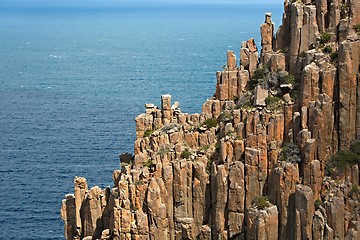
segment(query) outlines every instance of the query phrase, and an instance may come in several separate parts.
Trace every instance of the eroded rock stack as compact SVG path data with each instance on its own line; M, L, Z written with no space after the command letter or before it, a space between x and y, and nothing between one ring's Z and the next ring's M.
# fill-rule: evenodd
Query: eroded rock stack
M170 95L162 95L160 109L152 104L145 104L146 112L136 118L136 140L134 146L134 156L121 155L121 170L115 170L113 175L114 185L103 190L95 186L89 190L85 178L75 177L75 194L69 194L63 201L61 213L65 226L65 239L287 239L360 239L359 162L349 161L349 157L356 159L356 154L344 155L351 147L360 134L360 93L359 86L360 50L360 20L359 16L360 2L356 0L304 0L300 1L285 1L284 6L283 24L275 35L270 13L265 14L265 22L261 25L262 47L260 54L253 38L241 44L239 65L233 51L227 52L227 67L217 74L216 94L202 105L202 114L182 114L178 102L172 104ZM343 165L328 165L339 150L345 157L339 160Z

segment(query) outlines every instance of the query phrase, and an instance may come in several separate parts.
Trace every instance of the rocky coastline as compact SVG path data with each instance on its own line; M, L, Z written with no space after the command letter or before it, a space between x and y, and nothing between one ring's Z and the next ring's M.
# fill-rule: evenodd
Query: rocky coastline
M360 140L360 0L284 0L283 23L275 34L271 13L266 13L264 23L260 26L261 40L261 52L253 39L242 42L238 61L234 51L227 51L227 64L222 71L216 73L217 82L215 94L203 104L201 114L183 114L178 102L171 103L171 95L162 95L160 108L150 104L145 104L145 112L136 117L136 140L134 144L134 155L120 154L121 169L113 171L114 186L101 189L97 186L89 188L85 178L79 177L74 178L74 194L68 194L62 202L61 216L64 221L64 235L67 240L92 239L159 239L163 240L188 239L266 239L270 240L305 239L360 239L360 189L359 184Z

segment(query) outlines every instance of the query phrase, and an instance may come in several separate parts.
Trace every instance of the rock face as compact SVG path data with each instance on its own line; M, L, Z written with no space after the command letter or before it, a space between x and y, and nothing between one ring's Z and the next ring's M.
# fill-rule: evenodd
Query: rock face
M247 229L246 240L261 239L269 240L274 239L278 239L278 211L276 206L272 206L262 210L254 208L250 208L246 216L247 217L246 222L248 230Z
M215 96L204 103L200 114L182 114L178 101L172 104L170 95L162 95L160 109L152 104L145 104L145 113L136 117L136 140L134 144L134 157L126 154L121 155L121 170L115 170L113 176L114 186L103 189L96 187L89 189L85 178L76 177L74 181L74 194L68 194L62 203L61 216L64 221L64 235L66 239L204 239L360 239L359 180L359 166L355 164L330 168L331 157L340 150L348 151L351 145L360 135L360 95L359 80L360 58L359 17L360 1L356 0L284 1L283 23L275 35L270 13L265 14L265 21L260 28L262 38L260 54L253 38L241 43L239 64L233 51L228 51L226 69L216 73L217 82Z

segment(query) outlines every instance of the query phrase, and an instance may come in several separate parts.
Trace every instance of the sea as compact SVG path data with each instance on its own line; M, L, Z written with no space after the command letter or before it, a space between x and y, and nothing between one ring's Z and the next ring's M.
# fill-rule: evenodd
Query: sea
M161 94L171 94L173 102L178 101L183 112L193 113L201 111L202 102L214 95L216 81L215 74L226 62L226 50L234 50L238 56L241 42L253 37L260 47L259 27L264 21L264 12L272 12L276 28L281 24L282 3L268 5L244 4L188 4L174 3L101 5L101 0L97 5L57 6L54 1L49 1L55 3L42 6L0 6L0 239L64 239L62 221L60 217L61 202L65 195L73 192L73 180L75 176L82 176L86 178L90 187L97 185L101 187L112 186L112 171L119 168L119 153L132 153L135 136L134 118L145 111L144 103L153 103L159 107Z

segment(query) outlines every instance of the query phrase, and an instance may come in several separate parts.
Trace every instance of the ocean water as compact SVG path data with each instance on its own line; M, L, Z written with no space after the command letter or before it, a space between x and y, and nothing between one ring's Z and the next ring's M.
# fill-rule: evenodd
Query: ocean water
M170 93L174 101L179 101L183 112L200 112L202 103L215 92L215 73L226 61L226 52L229 48L238 54L241 41L254 37L259 44L259 26L263 21L265 12L273 12L273 19L278 27L281 18L282 4L280 0L278 5L184 5L132 5L100 8L92 7L66 7L24 8L16 7L0 8L0 207L0 239L63 239L63 223L59 215L62 200L65 194L73 192L73 176L87 177L89 186L98 185L102 187L112 184L112 171L119 168L118 155L123 152L132 152L135 137L134 118L144 111L144 103L160 104L160 95Z

